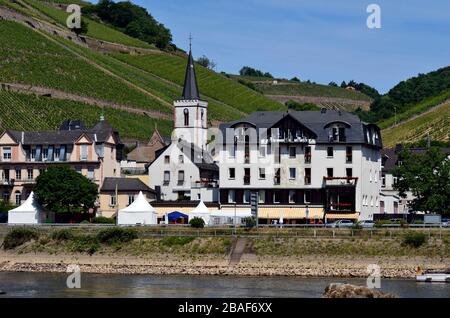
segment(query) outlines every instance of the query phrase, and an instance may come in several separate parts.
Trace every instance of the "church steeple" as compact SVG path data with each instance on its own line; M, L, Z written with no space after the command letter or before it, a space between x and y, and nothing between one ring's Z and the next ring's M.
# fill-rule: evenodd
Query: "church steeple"
M184 100L196 100L200 99L200 96L198 88L195 70L195 67L191 49L190 49L188 58L188 62L187 64L184 84L182 96Z

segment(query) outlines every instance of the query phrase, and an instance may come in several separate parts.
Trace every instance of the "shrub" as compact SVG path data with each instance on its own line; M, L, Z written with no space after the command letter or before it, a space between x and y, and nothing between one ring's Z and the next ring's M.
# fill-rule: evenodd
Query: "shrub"
M246 227L248 228L252 228L256 226L256 218L253 216L249 217L244 218L244 222Z
M79 223L81 224L89 224L91 223L87 220L84 220Z
M427 240L427 235L421 232L410 232L406 234L403 239L403 244L406 245L411 246L415 248L417 248L423 245Z
M136 230L132 229L127 229L116 227L112 228L104 229L98 232L96 237L98 238L99 242L107 244L112 244L128 242L138 238L138 236Z
M98 239L95 235L81 235L73 238L71 249L72 252L78 252L82 253L85 252L89 254L90 255L94 254L100 247L100 245Z
M195 237L189 236L184 237L176 236L168 236L170 237L165 237L161 242L162 245L169 246L175 246L177 245L182 246L187 244L191 242L195 239Z
M115 219L101 216L98 216L93 219L92 223L101 224L114 224L116 223Z
M14 228L13 230L8 233L5 237L3 244L3 246L5 250L9 249L13 249L25 243L34 239L35 240L39 237L39 233L36 230L28 228Z
M74 238L74 236L71 230L67 229L62 229L51 233L51 239L55 240L56 241L65 241L70 240Z
M194 218L190 220L189 225L190 223L191 227L196 228L204 228L205 224L204 220L202 218L194 217Z

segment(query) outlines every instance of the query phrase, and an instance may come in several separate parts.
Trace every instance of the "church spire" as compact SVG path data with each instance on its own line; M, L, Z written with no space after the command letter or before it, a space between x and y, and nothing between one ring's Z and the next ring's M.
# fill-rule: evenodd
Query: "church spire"
M187 66L186 69L185 79L184 84L183 93L182 95L184 100L195 100L200 99L195 70L194 62L192 54L191 45L191 41L190 43L190 47ZM190 42L192 38L190 36Z

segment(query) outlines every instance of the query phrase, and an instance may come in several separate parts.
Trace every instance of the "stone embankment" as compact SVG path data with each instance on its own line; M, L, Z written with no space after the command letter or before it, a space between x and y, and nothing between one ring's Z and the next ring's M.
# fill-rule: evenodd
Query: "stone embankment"
M389 293L382 292L377 290L362 286L357 286L349 284L333 283L326 287L323 297L328 298L397 298L397 296L393 294Z

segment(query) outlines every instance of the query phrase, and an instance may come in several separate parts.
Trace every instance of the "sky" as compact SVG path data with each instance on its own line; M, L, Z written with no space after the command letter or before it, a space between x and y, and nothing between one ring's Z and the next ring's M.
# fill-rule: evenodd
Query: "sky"
M291 78L296 76L302 80L309 80L324 84L353 80L371 85L384 93L401 81L421 73L425 73L450 65L450 0L370 0L233 0L132 0L133 3L143 6L159 21L171 30L174 44L187 51L189 44L189 33L193 38L193 53L196 58L205 55L217 63L216 70L237 74L242 66L251 66L281 78ZM381 10L381 29L368 29L366 20L371 13L367 13L367 6L372 3L378 4Z

